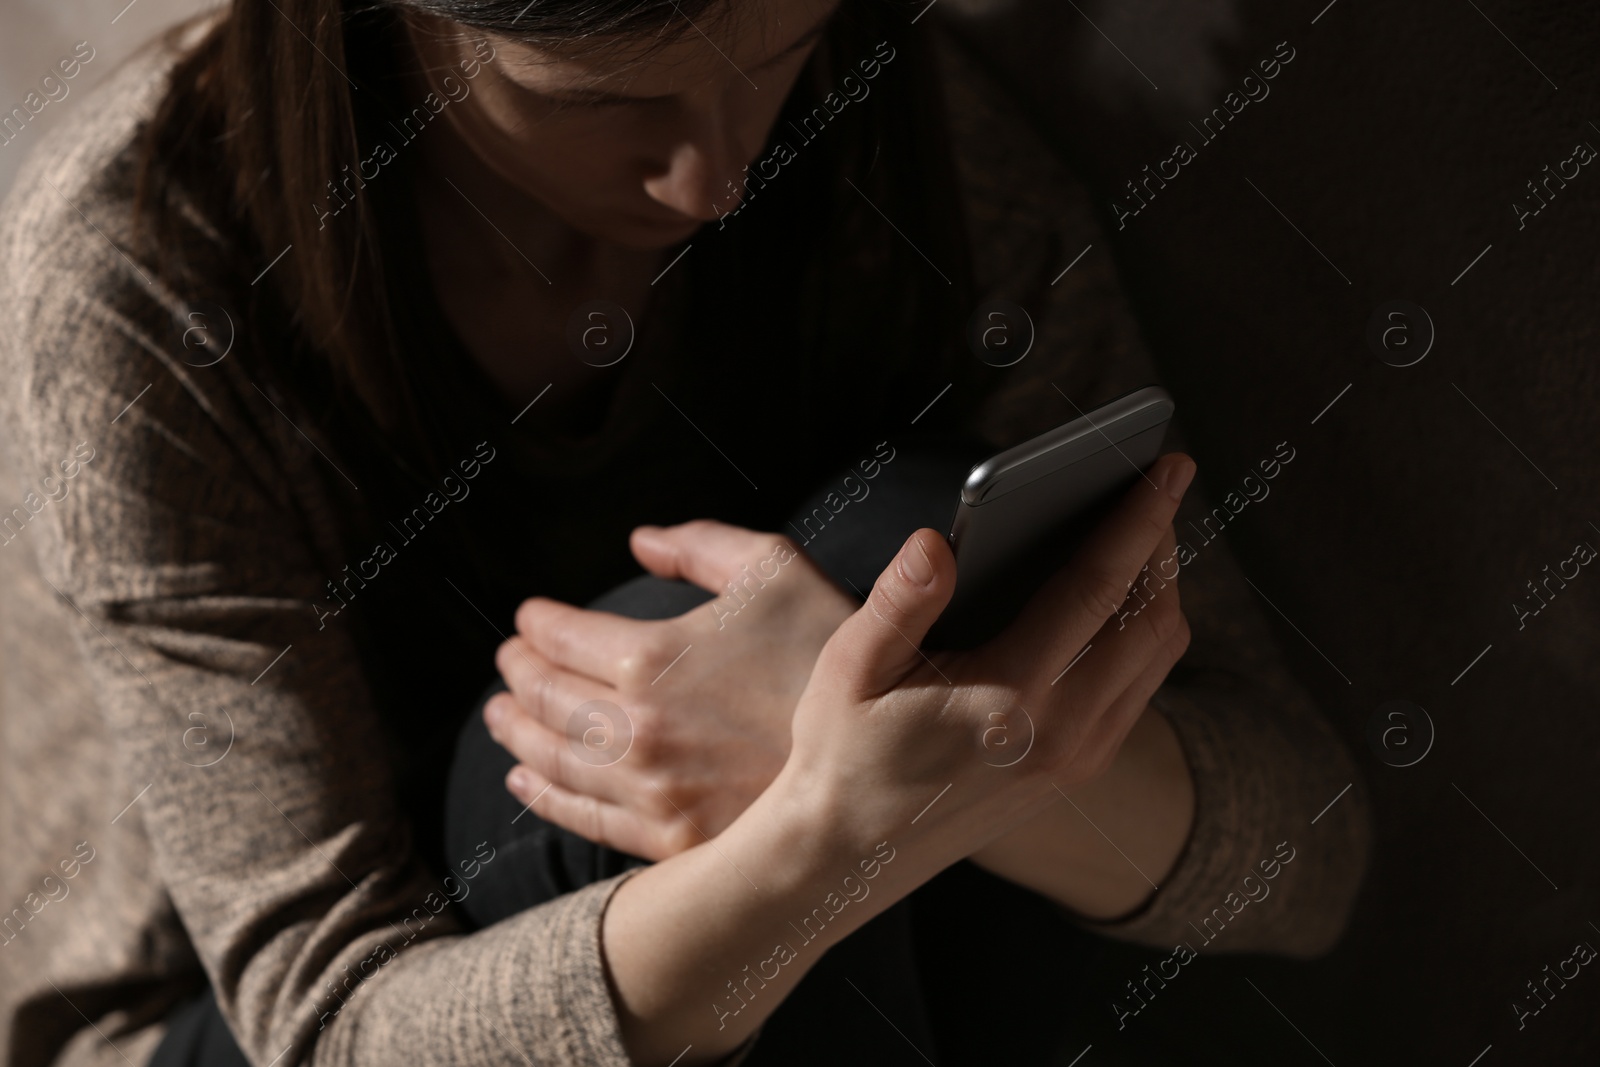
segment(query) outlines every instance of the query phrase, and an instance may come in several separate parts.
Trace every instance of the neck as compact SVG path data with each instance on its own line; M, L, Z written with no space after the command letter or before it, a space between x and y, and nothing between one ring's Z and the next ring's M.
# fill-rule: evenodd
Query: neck
M470 246L472 256L494 262L506 275L531 275L545 285L587 273L606 250L600 242L570 226L535 197L521 189L480 158L443 115L444 120L428 131L427 144L418 143L417 192L421 211L433 216L438 230L457 234L462 244Z

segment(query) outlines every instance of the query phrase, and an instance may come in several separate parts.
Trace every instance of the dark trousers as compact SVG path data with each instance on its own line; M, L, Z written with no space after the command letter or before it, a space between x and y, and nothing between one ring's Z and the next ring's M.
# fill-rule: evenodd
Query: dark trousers
M1050 1063L1059 1051L1064 1010L1075 994L1066 958L1093 954L1052 908L1036 896L962 862L886 910L823 956L768 1020L746 1067L901 1067ZM482 928L575 889L648 862L591 842L524 811L502 784L515 759L490 738L482 718L482 703L505 687L498 681L479 699L460 735L448 786L446 844L448 858L471 858L483 841L496 849L493 863L483 866L460 905L468 927ZM903 447L868 485L868 493L834 513L823 503L830 491L843 498L842 477L824 484L797 512L788 533L835 581L864 595L912 531L923 526L947 530L964 475L979 455L974 445ZM244 1066L208 992L180 1010L150 1067ZM684 582L641 576L599 596L588 607L642 619L670 618L704 603L715 595ZM832 517L818 528L815 508ZM719 991L707 988L706 1012Z

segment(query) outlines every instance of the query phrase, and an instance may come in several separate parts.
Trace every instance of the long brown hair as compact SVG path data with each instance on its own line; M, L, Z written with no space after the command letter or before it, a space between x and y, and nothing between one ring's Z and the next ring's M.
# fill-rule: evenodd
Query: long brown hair
M316 387L306 402L332 421L356 422L395 461L423 478L449 464L443 433L428 405L429 355L409 344L404 301L396 300L396 271L415 267L385 255L406 219L404 182L388 180L356 193L350 215L325 228L316 209L343 168L369 155L381 125L399 112L398 75L412 59L400 23L407 8L435 14L489 34L534 41L654 33L677 18L695 18L727 0L260 0L234 0L229 10L176 65L164 100L145 130L137 216L159 268L178 291L202 293L222 280L199 276L183 244L181 211L192 203L209 220L230 220L223 235L240 275L231 291L251 294L245 318L280 329L292 342L280 358ZM960 351L965 317L971 310L968 253L926 25L914 25L921 0L846 0L777 124L807 113L883 40L897 52L895 70L807 151L769 199L729 227L723 263L737 277L740 258L783 249L799 265L795 343L807 388L849 380L865 391L915 379L964 381L975 361ZM949 422L975 390L958 388L930 421ZM285 249L293 249L254 287L241 284Z

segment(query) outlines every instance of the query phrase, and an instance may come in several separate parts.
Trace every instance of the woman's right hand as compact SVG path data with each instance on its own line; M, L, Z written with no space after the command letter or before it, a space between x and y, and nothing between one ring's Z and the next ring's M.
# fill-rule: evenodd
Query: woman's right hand
M793 748L780 783L829 813L827 824L910 849L915 867L928 876L1001 836L1070 789L1097 778L1107 768L1154 690L1188 644L1175 584L1169 578L1130 620L1116 617L1143 568L1175 556L1172 518L1196 468L1187 455L1164 455L1060 571L1048 580L1009 628L977 650L925 654L917 646L954 593L956 563L945 539L927 528L913 534L877 581L866 603L837 630L824 648L793 716ZM1002 759L984 740L998 724L1017 742ZM1031 736L1031 746L1020 760L1009 756Z

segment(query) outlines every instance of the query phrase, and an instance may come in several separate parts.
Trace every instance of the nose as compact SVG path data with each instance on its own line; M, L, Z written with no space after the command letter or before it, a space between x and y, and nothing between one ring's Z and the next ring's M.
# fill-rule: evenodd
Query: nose
M742 137L735 114L722 102L701 101L694 104L690 120L669 147L661 172L645 179L645 190L652 199L684 215L711 222L737 207L742 188L743 168L750 159L743 146L750 138Z

